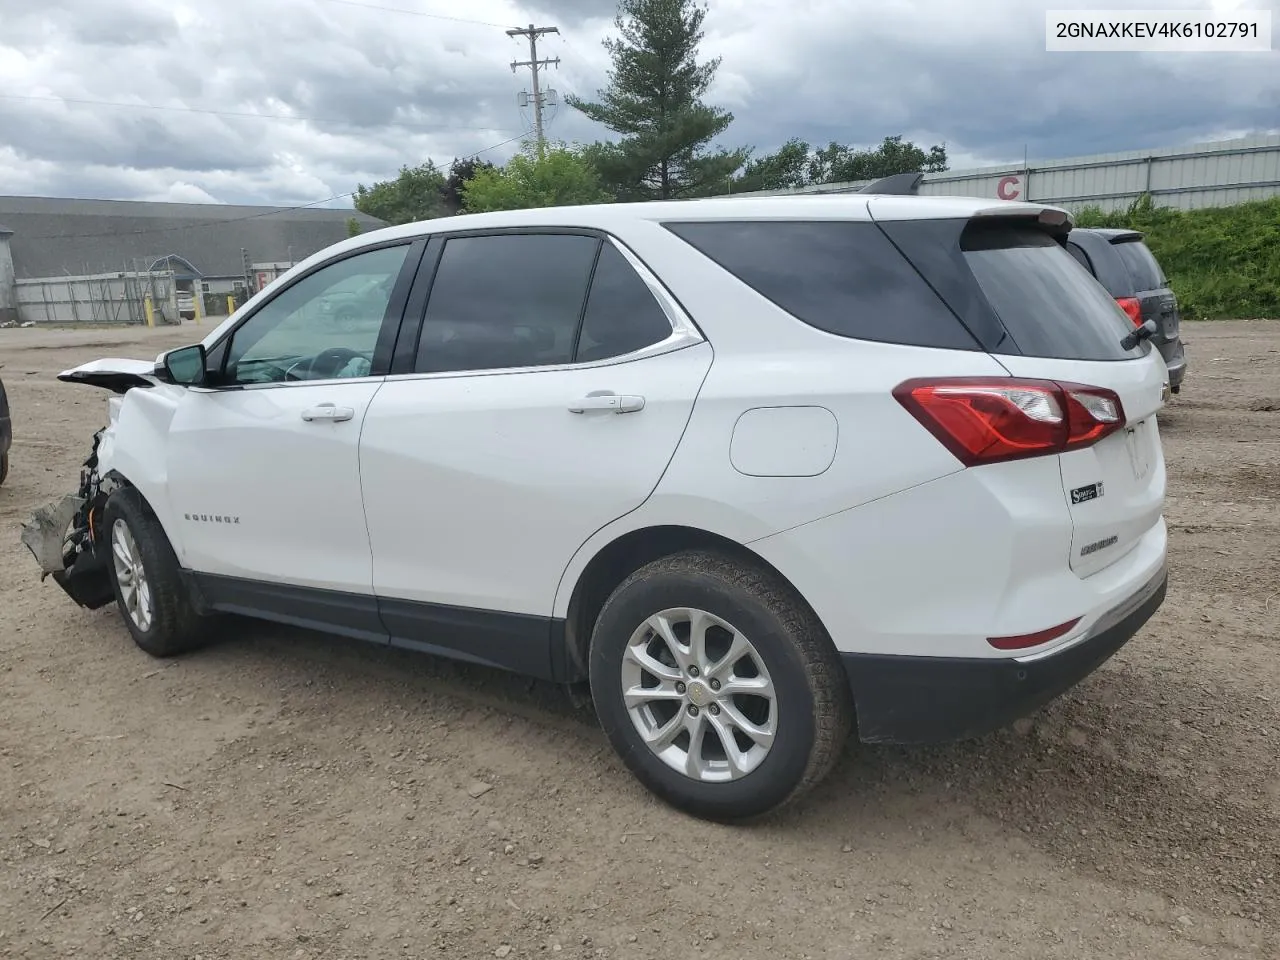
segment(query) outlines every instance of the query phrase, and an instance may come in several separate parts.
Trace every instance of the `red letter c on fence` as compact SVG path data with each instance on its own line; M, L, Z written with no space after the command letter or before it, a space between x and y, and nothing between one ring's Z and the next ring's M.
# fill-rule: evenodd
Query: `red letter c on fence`
M999 199L1006 200L1013 200L1018 198L1019 194L1019 177L1010 175L1001 178L997 186L997 194Z

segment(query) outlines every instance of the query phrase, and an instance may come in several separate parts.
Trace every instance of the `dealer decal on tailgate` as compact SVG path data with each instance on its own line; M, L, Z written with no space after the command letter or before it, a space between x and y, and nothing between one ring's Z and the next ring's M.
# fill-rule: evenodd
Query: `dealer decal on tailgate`
M1102 482L1095 483L1073 489L1070 492L1071 504L1078 504L1093 500L1103 496L1104 490L1104 486Z

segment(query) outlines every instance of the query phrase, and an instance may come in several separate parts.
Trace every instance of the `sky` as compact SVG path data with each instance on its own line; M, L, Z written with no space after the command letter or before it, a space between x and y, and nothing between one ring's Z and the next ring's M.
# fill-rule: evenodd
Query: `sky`
M613 0L72 0L0 0L0 194L210 202L350 205L349 192L431 158L443 166L470 153L501 163L532 128L531 111L516 102L530 75L510 62L529 58L527 41L506 36L505 28L532 23L561 30L539 42L539 56L561 60L543 78L562 101L548 111L547 135L573 143L613 136L562 102L569 91L590 97L606 83L609 61L600 41L613 31ZM1045 9L1270 9L1280 31L1280 0L762 0L709 0L702 55L722 60L708 99L736 117L720 142L768 152L790 138L868 146L897 134L924 146L945 143L953 169L989 164L1161 147L1280 130L1280 52L1229 54L1048 53L1045 49Z

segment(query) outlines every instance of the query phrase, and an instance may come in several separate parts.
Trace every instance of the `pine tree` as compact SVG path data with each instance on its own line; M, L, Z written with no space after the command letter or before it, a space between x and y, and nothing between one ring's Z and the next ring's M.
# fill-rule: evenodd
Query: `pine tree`
M599 100L591 103L573 94L565 102L622 136L618 142L592 144L586 154L599 171L603 182L619 199L669 199L727 192L730 176L744 163L750 151L711 148L709 143L731 125L733 114L702 102L720 62L717 58L698 64L697 55L706 9L694 0L621 0L615 22L621 37L602 42L612 57L608 88L598 92Z

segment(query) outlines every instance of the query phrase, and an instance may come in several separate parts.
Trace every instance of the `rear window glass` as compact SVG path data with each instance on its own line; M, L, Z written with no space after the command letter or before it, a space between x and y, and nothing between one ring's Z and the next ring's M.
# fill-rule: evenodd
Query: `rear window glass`
M1139 291L1147 291L1162 288L1165 284L1163 274L1154 256L1146 245L1140 241L1123 241L1112 245L1134 281L1134 290Z
M1083 360L1119 360L1135 358L1145 352L1143 345L1126 352L1119 343L1133 327L1108 292L1076 263L1073 258L1051 235L1035 227L974 221L961 234L961 250L982 292L1021 354L1038 357Z
M1066 245L1066 249L1072 256L1076 260L1087 270L1092 274L1094 272L1090 261L1087 255L1078 245L1068 242Z
M977 342L874 223L841 221L730 221L667 223L669 229L747 285L796 318L820 330L846 337L909 345L970 350L979 349Z

